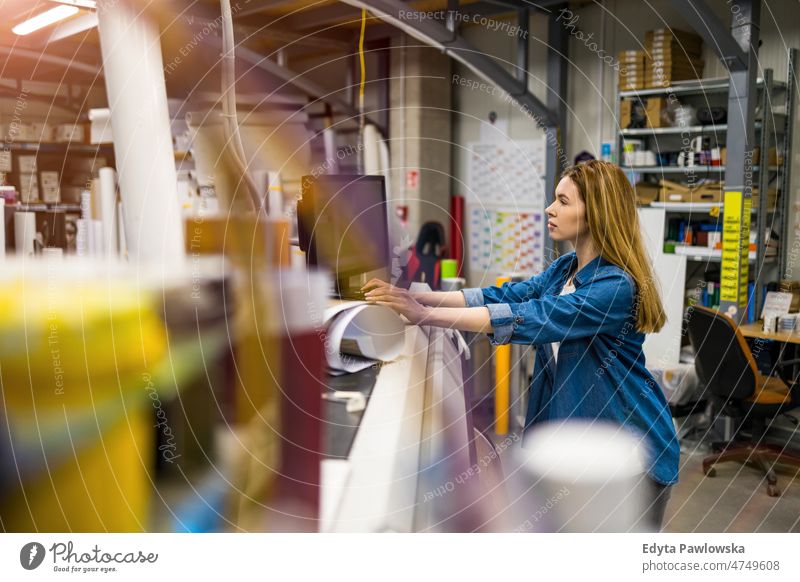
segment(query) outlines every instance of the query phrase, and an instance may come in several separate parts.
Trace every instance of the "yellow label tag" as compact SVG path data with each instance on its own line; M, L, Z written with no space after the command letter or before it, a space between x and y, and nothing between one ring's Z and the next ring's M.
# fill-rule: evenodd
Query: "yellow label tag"
M742 192L732 192L725 192L723 224L720 301L736 302L740 284L740 276L743 228L742 227Z

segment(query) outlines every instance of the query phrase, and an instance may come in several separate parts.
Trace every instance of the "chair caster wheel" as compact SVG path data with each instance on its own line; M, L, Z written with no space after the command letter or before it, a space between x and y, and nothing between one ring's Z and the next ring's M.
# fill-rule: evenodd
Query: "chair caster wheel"
M773 497L778 497L782 494L781 493L777 486L773 484L768 484L767 487L767 492L768 496Z

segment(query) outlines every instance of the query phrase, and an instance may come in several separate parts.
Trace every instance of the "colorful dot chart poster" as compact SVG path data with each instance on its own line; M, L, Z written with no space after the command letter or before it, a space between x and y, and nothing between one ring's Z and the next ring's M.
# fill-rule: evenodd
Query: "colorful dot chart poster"
M531 277L544 269L544 207L545 203L544 184L545 139L537 140L491 143L474 143L469 145L469 180L466 199L467 228L468 284L475 286L491 285L496 277L518 275Z

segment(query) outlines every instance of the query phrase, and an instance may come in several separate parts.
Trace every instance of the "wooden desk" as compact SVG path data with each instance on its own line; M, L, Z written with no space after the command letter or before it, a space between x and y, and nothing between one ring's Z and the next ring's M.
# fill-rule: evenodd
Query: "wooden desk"
M783 343L800 344L800 332L796 331L790 334L784 333L767 333L763 332L763 324L760 322L756 322L739 326L742 333L746 338L757 338L775 341Z

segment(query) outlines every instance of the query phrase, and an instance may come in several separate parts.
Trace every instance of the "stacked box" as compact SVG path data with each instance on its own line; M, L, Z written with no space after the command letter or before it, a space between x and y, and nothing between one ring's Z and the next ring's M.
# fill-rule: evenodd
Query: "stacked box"
M666 87L677 81L701 78L704 64L702 58L702 39L695 34L667 28L662 28L646 32L645 38L646 60L645 83L646 87Z
M30 174L20 174L19 178L20 182L20 201L25 204L30 203L35 203L39 201L38 179L36 173L32 173Z
M10 151L0 150L0 172L5 173L9 173L13 171L12 162L12 155Z
M85 124L71 123L64 123L56 126L54 130L54 140L58 143L84 143L86 140L86 135L87 133Z
M41 189L42 202L54 204L60 203L60 186L59 173L56 171L40 171L39 181Z
M646 70L645 55L644 51L631 50L618 52L619 68L619 90L622 91L642 89L645 85L645 76Z
M657 128L669 126L669 121L666 115L667 105L667 99L664 97L648 97L646 101L646 106L645 110L646 118L646 123L648 128Z
M20 174L29 174L37 172L37 159L35 155L17 155L18 170Z

